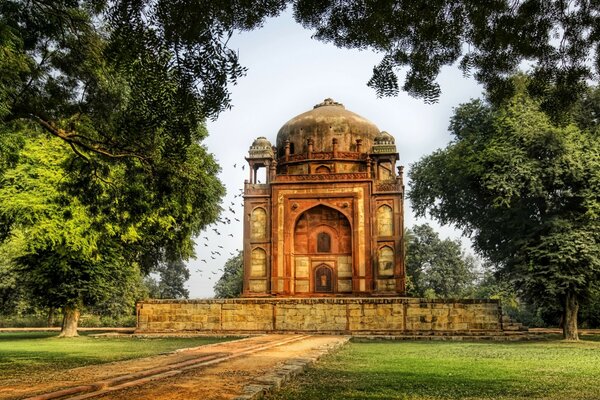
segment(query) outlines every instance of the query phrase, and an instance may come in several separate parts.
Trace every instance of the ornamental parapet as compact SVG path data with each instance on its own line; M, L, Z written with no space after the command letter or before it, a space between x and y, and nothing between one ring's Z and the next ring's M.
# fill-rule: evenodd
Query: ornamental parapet
M362 160L366 159L367 155L366 153L352 152L337 151L334 158L334 152L312 152L310 158L309 158L307 153L302 153L290 155L287 162L294 162L312 160L334 160L332 159L341 160ZM279 161L280 164L285 162L282 157Z
M355 172L351 173L341 173L319 174L309 174L287 175L277 175L274 182L284 182L307 181L321 181L344 180L349 180L370 179L370 175L366 172Z
M398 180L394 179L390 180L376 182L375 187L375 192L402 192L403 190L403 185Z

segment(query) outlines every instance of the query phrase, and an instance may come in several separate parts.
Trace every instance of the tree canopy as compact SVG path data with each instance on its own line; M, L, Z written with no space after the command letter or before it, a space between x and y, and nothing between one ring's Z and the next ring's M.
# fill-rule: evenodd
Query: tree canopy
M81 160L58 139L33 131L20 136L27 138L13 167L5 170L0 180L0 219L10 222L10 229L4 239L8 243L20 243L20 253L13 251L11 259L18 274L19 283L28 288L39 304L74 312L86 305L95 305L118 293L126 297L138 283L141 273L147 273L158 268L171 275L176 274L165 270L193 255L193 236L198 234L204 225L216 217L218 209L217 203L223 190L215 176L216 168L211 158L199 144L187 146L185 157L149 173L145 170L141 161L132 158L130 165L117 164L109 165L103 173L103 178L94 180L73 171ZM140 171L134 175L128 175L136 164Z
M147 276L144 280L145 285L149 291L150 298L167 299L189 298L189 290L185 288L185 282L190 278L190 273L185 263L181 260L174 261L168 260L159 265L153 272L158 273L158 280L151 276Z
M440 238L438 233L428 224L414 226L406 231L406 272L410 281L408 292L409 296L420 297L461 298L473 296L476 282L476 262L475 257L464 254L460 241Z
M214 288L216 298L234 298L238 297L242 294L243 286L243 253L240 249L237 254L227 260L223 268L223 273L215 285Z
M507 102L498 108L477 99L456 109L450 125L454 140L445 148L423 158L412 167L409 173L411 180L408 196L417 215L430 215L442 223L454 224L472 238L475 249L495 263L501 265L500 273L509 276L524 296L548 302L560 301L564 311L565 338L577 339L576 319L579 301L586 299L600 280L600 141L598 120L590 127L579 127L574 124L556 127L540 109L540 103L527 95L523 79L515 79L516 86L521 89Z
M558 115L567 110L583 91L588 79L597 80L600 66L600 3L584 0L566 1L523 1L501 0L486 2L433 0L425 2L410 0L395 1L373 0L324 1L296 0L294 9L296 19L306 27L316 30L315 37L340 47L374 50L383 54L382 62L373 68L373 75L369 83L381 96L396 95L400 88L398 74L403 67L408 67L402 90L429 102L437 100L441 91L436 79L442 67L458 64L465 74L471 74L484 85L490 98L494 101L511 97L515 89L511 78L524 63L530 65L532 78L528 83L530 94L542 97L541 107L553 115Z
M314 37L341 47L373 50L382 54L382 60L374 69L369 85L381 96L396 95L401 89L429 102L438 100L441 90L436 79L443 67L458 64L467 76L471 74L484 85L493 100L508 98L515 92L510 77L524 65L529 66L532 78L527 86L531 94L542 98L542 108L559 117L584 90L586 80L597 80L600 70L600 5L586 0L564 1L521 1L499 0L482 4L462 0L425 2L410 0L397 1L369 0L328 1L298 0L223 1L205 0L190 2L162 0L121 1L87 0L7 0L0 4L0 116L3 122L20 119L34 121L80 150L98 152L106 156L119 157L135 154L143 156L157 144L138 121L127 124L123 113L135 99L129 96L129 90L137 85L153 88L160 82L169 82L160 94L176 93L178 99L174 121L181 127L192 123L195 118L215 117L230 105L229 89L245 72L236 50L229 47L229 40L235 32L257 29L270 17L278 16L288 6L292 7L296 21L315 32ZM167 115L150 104L138 115L149 126L157 124ZM184 142L191 136L180 130L176 136ZM402 85L399 75L406 66L407 72ZM132 83L132 74L139 78Z

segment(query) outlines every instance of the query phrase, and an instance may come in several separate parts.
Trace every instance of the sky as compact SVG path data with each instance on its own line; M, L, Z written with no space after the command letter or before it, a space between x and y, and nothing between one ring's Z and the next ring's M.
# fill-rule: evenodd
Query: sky
M437 104L429 105L402 92L397 97L377 98L375 91L366 85L371 76L373 68L383 56L374 52L343 49L311 39L312 32L295 23L289 11L279 17L267 20L261 29L234 35L229 42L229 47L238 51L241 64L248 69L246 76L239 79L237 85L230 87L233 108L220 114L217 120L206 122L209 136L203 143L214 156L222 168L219 177L228 191L222 203L223 210L222 219L229 218L230 224L210 225L196 240L197 259L188 261L191 276L186 286L190 292L190 298L208 298L214 295L213 286L221 275L224 263L242 247L242 197L237 197L249 172L245 158L252 141L259 136L264 136L274 144L279 128L295 116L311 109L327 97L342 103L348 109L366 118L394 136L400 157L399 165L405 165L405 185L409 185L406 175L411 164L439 148L445 147L451 139L448 129L449 121L455 107L481 95L484 89L471 78L467 78L456 68L446 67L438 78L443 93ZM433 221L424 218L416 219L407 201L405 215L405 227L428 222L437 228L442 237L459 238L461 233L449 227L441 227Z

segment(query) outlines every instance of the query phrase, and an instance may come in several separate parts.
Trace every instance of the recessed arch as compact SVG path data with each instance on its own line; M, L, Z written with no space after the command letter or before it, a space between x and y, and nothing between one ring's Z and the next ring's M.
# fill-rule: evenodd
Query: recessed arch
M313 276L314 282L314 291L318 293L330 293L334 291L333 283L334 281L334 274L333 270L329 265L325 264L319 264L314 270Z
M322 231L317 234L317 252L320 253L327 253L331 252L331 236L327 233L328 232Z
M394 250L389 246L385 245L378 249L378 276L392 276L394 273Z
M331 168L325 165L320 165L315 169L315 173L320 174L327 174L331 173Z
M383 204L377 210L377 228L379 236L392 236L394 228L393 223L393 212L392 208L388 205Z
M257 247L252 250L251 254L250 273L250 277L265 277L267 274L267 254L265 250L261 247Z
M314 255L326 253L333 254L351 254L352 234L350 223L346 216L334 208L323 205L318 205L303 212L298 218L294 226L294 250L295 254ZM323 234L328 235L328 240ZM319 243L321 243L321 247L319 250ZM326 247L330 250L325 251Z
M252 240L259 240L266 239L267 235L267 214L265 209L261 207L257 207L251 212L250 223L250 236Z

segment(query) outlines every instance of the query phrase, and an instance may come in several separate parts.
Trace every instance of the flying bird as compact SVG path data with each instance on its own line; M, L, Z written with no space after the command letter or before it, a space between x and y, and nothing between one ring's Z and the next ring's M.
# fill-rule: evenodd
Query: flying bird
M227 236L234 237L234 235L232 234L230 234Z

